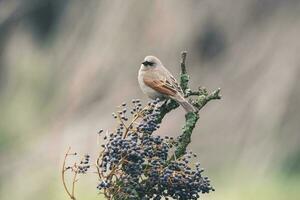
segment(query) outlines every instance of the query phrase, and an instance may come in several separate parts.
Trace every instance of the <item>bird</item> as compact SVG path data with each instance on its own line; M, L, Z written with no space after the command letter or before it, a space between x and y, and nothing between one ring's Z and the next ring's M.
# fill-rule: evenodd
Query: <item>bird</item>
M151 99L157 99L161 100L172 99L178 103L184 108L186 112L197 112L196 108L184 98L184 94L182 89L176 80L170 72L164 67L162 63L157 57L149 55L150 56L146 56L142 63L138 73L138 79L139 85L143 93L147 95Z

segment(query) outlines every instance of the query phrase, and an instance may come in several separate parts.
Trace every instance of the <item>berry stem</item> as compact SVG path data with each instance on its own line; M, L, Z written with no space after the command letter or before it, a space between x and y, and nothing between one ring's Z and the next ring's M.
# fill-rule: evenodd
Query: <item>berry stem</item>
M68 195L72 200L76 200L76 198L74 196L74 185L72 188L72 194L69 190L66 184L65 177L65 172L67 171L66 164L67 157L70 155L69 153L71 149L71 147L69 147L66 153L63 161L62 172L61 174L62 178L63 185L65 190ZM76 177L75 178L76 180Z

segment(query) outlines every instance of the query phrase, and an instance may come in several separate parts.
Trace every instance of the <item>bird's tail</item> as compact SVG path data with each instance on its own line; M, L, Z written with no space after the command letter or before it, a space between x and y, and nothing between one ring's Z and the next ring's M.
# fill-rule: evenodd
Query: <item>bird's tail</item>
M197 112L198 110L190 103L185 99L183 98L178 101L178 102L186 111L187 112Z

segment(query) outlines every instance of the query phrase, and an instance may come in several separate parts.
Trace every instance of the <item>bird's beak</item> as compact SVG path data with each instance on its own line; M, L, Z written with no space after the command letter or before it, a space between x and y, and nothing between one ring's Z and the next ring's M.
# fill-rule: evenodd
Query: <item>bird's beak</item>
M146 65L147 63L147 61L142 62L143 65Z

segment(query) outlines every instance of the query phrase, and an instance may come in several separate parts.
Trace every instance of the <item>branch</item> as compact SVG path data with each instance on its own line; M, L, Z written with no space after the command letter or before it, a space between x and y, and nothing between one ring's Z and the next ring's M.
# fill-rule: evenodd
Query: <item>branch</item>
M220 91L221 89L219 88L211 93L209 95L207 92L205 88L200 88L199 90L199 94L196 100L193 104L194 106L198 108L199 111L201 109L211 100L221 99ZM204 89L204 93L203 91Z
M206 95L199 95L196 101L193 105L198 108L198 112L196 113L191 112L186 114L185 117L185 124L182 130L182 134L178 137L178 141L177 146L175 152L175 156L171 156L171 160L174 160L176 158L180 158L185 152L187 147L191 141L191 136L199 117L198 113L209 101L222 98L221 97L220 93L219 95L220 89L219 87L218 89L211 93Z
M185 124L182 130L182 134L177 138L177 146L175 151L175 155L172 156L170 160L174 160L176 158L180 158L185 152L187 147L191 141L191 136L199 117L198 113L209 101L217 99L221 99L220 88L216 90L209 94L205 88L199 88L198 91L194 92L190 89L188 85L189 81L189 76L186 69L186 60L187 52L183 51L181 54L181 66L180 85L186 97L196 96L196 99L192 102L194 106L199 110L195 113L191 112L186 114L185 117ZM159 118L159 123L167 113L179 106L178 103L172 100L168 100L168 102L161 107L161 114Z
M166 114L175 109L180 106L179 105L176 101L175 101L170 99L166 101L160 108L160 113L156 120L156 123L159 124L161 123Z

